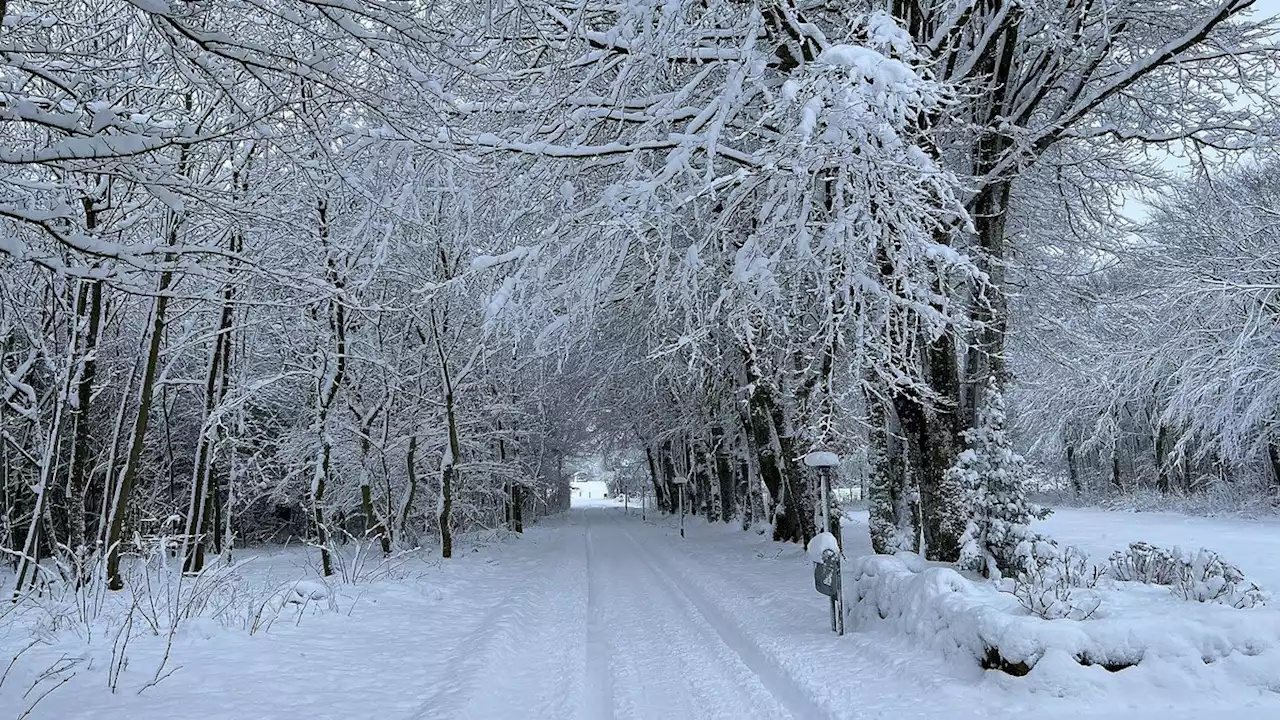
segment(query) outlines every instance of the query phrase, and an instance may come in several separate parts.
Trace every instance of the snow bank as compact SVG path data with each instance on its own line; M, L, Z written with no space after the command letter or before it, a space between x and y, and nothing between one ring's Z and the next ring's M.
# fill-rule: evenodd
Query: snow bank
M1229 656L1245 657L1262 664L1271 676L1280 671L1280 612L1264 609L1237 610L1233 608L1180 601L1161 588L1122 582L1098 590L1103 606L1090 620L1046 620L1029 615L1012 595L1000 592L993 584L974 582L949 567L929 566L916 556L863 556L848 563L845 584L847 623L859 631L878 628L932 645L952 659L963 660L1016 675L1030 674L1043 657L1065 656L1075 659L1076 667L1097 665L1113 671L1156 660L1158 665L1192 673ZM1049 663L1055 673L1062 671L1063 663Z

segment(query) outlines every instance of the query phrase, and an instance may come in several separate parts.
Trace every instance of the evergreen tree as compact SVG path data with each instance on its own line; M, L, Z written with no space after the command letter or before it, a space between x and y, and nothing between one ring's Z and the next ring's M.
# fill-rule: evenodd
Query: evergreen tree
M946 481L961 483L966 490L970 516L962 541L960 564L992 577L1008 572L1016 572L1033 552L1033 543L1039 538L1030 528L1032 519L1042 519L1050 513L1028 500L1026 490L1029 468L1024 458L1013 450L1006 428L1004 397L992 379L988 384L974 427L965 433L966 448L947 472Z

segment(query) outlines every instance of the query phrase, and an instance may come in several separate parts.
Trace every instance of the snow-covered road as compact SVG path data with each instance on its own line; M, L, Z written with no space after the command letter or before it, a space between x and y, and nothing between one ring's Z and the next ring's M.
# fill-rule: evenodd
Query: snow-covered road
M1280 694L1249 687L1227 673L1183 678L1141 666L1118 674L1076 666L1017 679L945 660L935 652L885 631L859 631L838 639L829 632L826 601L813 590L810 564L800 549L730 525L689 519L687 539L680 538L674 518L650 516L642 522L638 509L596 504L544 522L518 539L465 547L456 559L377 582L334 586L334 605L282 616L268 631L255 634L204 619L186 620L173 645L169 677L148 688L165 648L160 638L139 637L129 646L130 662L114 695L106 689L112 638L51 640L23 655L0 690L0 720L18 716L51 682L39 678L63 658L83 658L70 679L47 696L28 717L34 720L161 720L179 716L215 720L506 720L611 720L733 718L864 720L1070 719L1179 720L1218 714L1244 720L1280 717ZM245 581L276 582L307 576L311 550L267 550L244 566ZM1074 524L1064 511L1058 530L1096 541L1105 532L1118 544L1146 518L1090 514ZM0 630L5 659L31 637L16 623ZM868 552L865 527L856 517L847 528L849 554ZM1239 536L1273 528L1235 523Z
M613 507L577 508L537 552L545 557L541 572L529 573L474 623L450 654L457 659L435 681L413 718L473 720L514 717L652 720L675 718L821 718L830 716L810 695L729 622L709 599L684 577L665 552L646 545L666 538L665 526L647 525Z

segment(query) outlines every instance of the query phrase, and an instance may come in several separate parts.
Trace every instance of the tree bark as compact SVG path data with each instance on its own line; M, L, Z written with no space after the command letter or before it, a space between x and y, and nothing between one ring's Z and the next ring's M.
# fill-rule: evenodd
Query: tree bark
M1269 442L1267 448L1269 462L1272 475L1273 486L1280 487L1280 447L1274 442Z
M659 475L652 448L646 445L645 450L647 463L652 484L654 489L655 501L662 512L669 512L669 506L664 491L663 483L660 482Z
M735 498L737 489L734 481L730 457L726 443L726 437L723 429L717 426L713 430L715 471L720 503L719 510L719 518L725 522L730 522L736 513Z
M83 577L83 561L88 551L89 537L85 504L93 468L94 456L91 450L91 405L96 378L98 339L100 334L102 315L102 281L94 280L81 284L77 306L77 319L83 316L86 325L80 352L80 370L76 385L76 406L73 412L73 443L72 464L69 475L68 506L70 529L67 545L76 556L74 563L77 585L87 579ZM90 230L95 224L92 203L86 200L86 221Z
M440 364L442 388L445 403L448 440L448 444L441 468L441 498L438 515L442 557L451 559L453 550L452 523L453 488L456 464L460 449L456 415L454 391L447 355L444 348L441 330L433 315L432 320L432 330Z
M1169 494L1172 489L1169 468L1167 462L1167 427L1162 423L1158 428L1154 446L1155 462L1157 473L1157 489L1163 494Z
M873 549L877 554L892 554L902 551L919 552L919 542L921 535L918 496L914 475L908 471L907 453L899 421L880 401L872 400L871 405L871 425L869 454L871 475L868 494L870 535Z
M120 590L124 587L119 568L123 523L128 509L139 467L149 421L169 298L168 292L172 282L174 257L167 253L165 260L166 265L158 280L146 357L143 368L138 400L139 404L124 468L114 490L105 544L107 553L106 570L109 590ZM176 245L179 219L173 218L168 236L170 246Z
M1076 496L1082 495L1083 490L1076 453L1074 445L1067 443L1066 448L1066 457L1071 485Z

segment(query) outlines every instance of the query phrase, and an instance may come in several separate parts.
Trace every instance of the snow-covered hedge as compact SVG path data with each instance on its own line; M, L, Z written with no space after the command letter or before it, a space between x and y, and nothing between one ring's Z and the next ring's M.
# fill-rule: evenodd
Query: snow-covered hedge
M1225 604L1237 608L1249 608L1264 604L1264 595L1256 585L1247 581L1238 567L1225 561L1216 553L1204 548L1193 554L1176 547L1167 549L1143 542L1132 543L1126 551L1118 551L1111 556L1109 572L1111 576L1120 581L1133 581L1169 587L1175 596L1185 600Z
M1246 655L1280 654L1280 613L1262 610L1241 610L1221 605L1184 602L1172 596L1166 588L1130 583L1114 583L1096 590L1103 602L1089 620L1047 620L1030 614L1011 593L1001 592L994 583L972 581L950 567L929 565L916 555L864 556L850 561L845 574L846 611L848 627L861 630L882 629L933 645L951 657L1017 675L1030 673L1044 656L1061 652L1082 665L1099 665L1115 672L1154 657L1191 668L1212 663L1235 653Z

